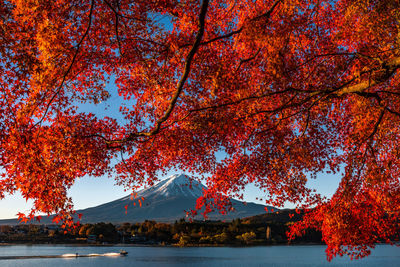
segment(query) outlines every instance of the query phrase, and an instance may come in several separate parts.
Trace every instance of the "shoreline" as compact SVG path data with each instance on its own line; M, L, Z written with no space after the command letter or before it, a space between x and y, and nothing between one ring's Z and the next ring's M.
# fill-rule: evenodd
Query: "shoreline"
M0 243L0 247L3 246L19 246L17 245L26 246L49 246L82 247L175 247L179 248L190 247L233 247L238 248L259 247L282 246L306 246L327 245L324 243L315 243L311 242L309 243L304 243L286 244L282 243L278 244L271 244L249 245L240 245L228 244L224 245L216 244L198 244L200 245L193 244L189 244L184 246L180 246L175 244L167 244L163 245L159 244L130 244L126 243L106 244L91 244L69 243Z

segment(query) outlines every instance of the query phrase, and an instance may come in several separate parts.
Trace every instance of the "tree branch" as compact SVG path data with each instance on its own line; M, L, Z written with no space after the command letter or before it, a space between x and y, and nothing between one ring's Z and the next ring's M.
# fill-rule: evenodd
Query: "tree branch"
M334 93L338 95L339 96L341 96L345 94L356 93L362 93L366 90L371 87L382 83L388 80L396 71L396 70L400 68L400 57L398 57L393 59L387 63L383 63L381 68L374 68L370 70L361 73L360 76L363 74L367 73L371 73L375 72L384 71L385 72L375 79L372 79L367 81L363 81L357 84L349 86L344 87Z
M220 36L215 37L209 40L200 43L200 45L206 45L216 41L232 37L233 36L242 32L243 30L243 26L236 30ZM276 7L281 1L282 0L276 0L270 9L266 12L258 16L251 19L249 20L252 21L256 20L262 17L269 19L272 13ZM182 45L181 48L189 46L191 44L184 44L186 45Z
M381 122L382 122L385 112L386 109L383 108L377 121L374 126L374 128L372 132L365 141L366 142L370 139L374 138L373 137L376 133Z
M390 113L398 116L399 118L400 116L400 112L398 112L388 108L389 107L385 107L385 111L386 110Z
M157 134L160 130L162 123L166 121L170 116L181 93L184 85L190 73L191 68L191 64L193 60L194 56L198 49L201 43L202 38L204 34L205 28L205 20L208 7L209 0L203 0L199 17L199 30L196 36L195 41L192 47L187 56L184 68L184 71L180 80L178 83L177 88L171 100L167 109L162 117L158 119L155 126L152 131L146 132L131 133L128 137L118 140L109 141L109 143L120 143L127 142L131 141L137 137L142 136L151 136Z
M56 97L60 92L66 80L67 75L69 74L75 62L75 61L80 49L80 47L84 40L87 36L89 32L90 26L91 28L93 10L94 8L94 0L91 1L91 2L88 25L84 34L80 40L76 47L76 50L73 57L71 62L67 70L63 76L60 86L57 89L49 101L47 105L44 113L40 120L34 125L34 127L42 123L48 112L52 103Z
M116 37L118 44L118 46L121 56L124 56L124 53L123 53L120 39L119 34L119 17L117 12L113 12L115 13L115 29ZM120 8L118 7L117 7L118 9Z
M148 22L150 20L144 19L142 19L134 17L123 15L118 12L120 11L118 11L113 7L109 1L105 0L104 1L109 8L114 12L116 16L128 19L140 21L144 22Z
M258 49L258 51L252 56L248 58L244 59L240 59L240 63L238 67L236 68L236 72L240 69L243 64L253 60L256 58L261 50L262 49Z
M292 91L296 91L292 88L290 87L284 90L275 92L267 93L261 95L255 96L251 96L243 98L233 101L215 105L189 110L189 113L207 110L211 109L215 109L233 105L239 104L244 101L255 99L259 99L262 98L276 95Z

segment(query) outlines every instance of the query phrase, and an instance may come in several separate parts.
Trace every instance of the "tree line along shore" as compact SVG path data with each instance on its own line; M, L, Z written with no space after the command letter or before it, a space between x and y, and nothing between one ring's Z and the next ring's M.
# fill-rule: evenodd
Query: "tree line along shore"
M243 219L236 219L229 222L217 221L187 221L183 218L173 223L165 223L146 220L139 223L131 223L127 222L118 224L106 223L82 224L72 229L66 230L57 225L37 225L33 224L5 225L0 225L0 243L25 243L44 244L48 243L61 244L113 244L122 243L126 244L157 245L194 246L235 246L285 244L289 243L286 233L290 225L301 217L297 214L289 217L289 212L282 212L278 214L265 214ZM321 233L311 229L303 237L292 240L290 244L303 243L321 243Z

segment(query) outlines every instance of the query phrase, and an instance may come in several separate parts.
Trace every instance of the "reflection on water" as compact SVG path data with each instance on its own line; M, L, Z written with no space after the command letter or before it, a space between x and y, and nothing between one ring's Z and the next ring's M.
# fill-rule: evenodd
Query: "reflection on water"
M52 266L60 267L65 266L93 266L97 267L110 266L208 266L324 266L360 266L364 267L373 266L400 266L400 248L386 245L379 245L369 257L356 261L351 261L347 258L336 257L331 263L326 262L325 246L279 246L239 248L225 247L195 247L185 248L163 247L88 247L81 246L48 245L20 245L16 246L0 246L0 258L8 256L62 255L68 253L75 253L84 254L118 252L121 248L129 253L127 257L100 257L78 258L43 258L4 260L0 260L0 266L4 267L19 266L47 267Z

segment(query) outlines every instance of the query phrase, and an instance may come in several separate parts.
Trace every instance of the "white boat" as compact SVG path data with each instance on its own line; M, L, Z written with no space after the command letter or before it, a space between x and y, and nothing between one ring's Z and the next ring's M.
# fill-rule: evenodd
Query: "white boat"
M78 257L78 254L76 253L74 254L70 253L68 254L64 254L60 255L63 257Z
M121 254L119 253L113 252L109 252L111 253L105 253L102 255L107 256L121 256Z
M86 254L80 254L76 253L74 254L70 253L66 254L63 254L59 256L53 256L56 257L70 258L85 257L97 257L106 256L110 257L125 256L129 253L121 249L121 251L119 252L112 252L101 254L96 253ZM45 257L49 257L51 256L47 256Z

